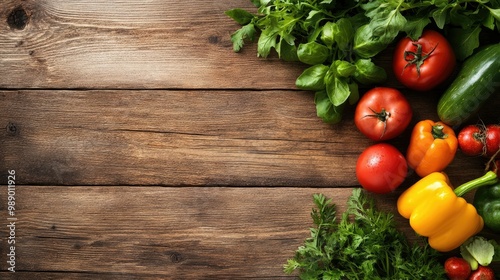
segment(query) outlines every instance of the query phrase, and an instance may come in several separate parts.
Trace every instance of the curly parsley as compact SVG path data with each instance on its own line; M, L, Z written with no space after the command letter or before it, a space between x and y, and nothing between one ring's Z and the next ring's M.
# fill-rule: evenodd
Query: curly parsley
M377 210L373 199L368 196L359 187L353 191L348 201L348 207L338 222L336 208L332 201L320 193L313 196L317 209L313 209L311 215L315 227L311 229L311 236L305 240L304 245L299 247L294 258L289 260L284 266L284 270L288 275L297 270L301 279L365 279L373 280L380 279L402 280L407 279L446 279L443 267L439 260L439 253L426 245L410 244L402 233L396 227L392 214Z

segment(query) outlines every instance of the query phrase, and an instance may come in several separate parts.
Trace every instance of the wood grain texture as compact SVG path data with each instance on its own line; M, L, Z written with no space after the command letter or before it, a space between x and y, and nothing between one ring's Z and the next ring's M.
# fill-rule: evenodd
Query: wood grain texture
M5 128L0 134L1 151L0 170L17 169L20 184L77 185L166 185L291 186L356 186L357 182L354 173L357 156L369 145L373 143L356 130L352 120L352 113L347 113L344 121L337 125L327 125L315 116L312 94L305 92L275 91L22 91L2 91L0 95L0 122ZM449 169L450 176L473 178L482 172L482 159L468 159L459 157ZM419 95L409 95L418 115L432 116L432 109L424 102L418 103ZM405 152L408 133L390 142ZM9 126L15 126L16 132L9 131Z
M275 57L267 59L247 59L257 57L255 44L239 54L233 52L230 36L240 26L224 14L225 10L238 7L251 8L251 1L133 1L1 1L0 18L5 19L17 7L22 7L30 17L27 26L21 30L11 28L6 20L0 20L0 88L251 88L257 85L269 88L293 88L295 79L304 67L287 67Z
M104 279L238 279L285 279L281 267L308 235L313 194L322 191L337 203L339 211L344 211L346 199L353 189L277 188L219 188L215 187L195 188L127 187L92 187L22 186L17 188L18 208L16 214L18 221L17 251L19 264L16 274L31 271L45 279L49 275L64 273L72 279L86 279L85 272ZM0 243L5 244L6 228L2 226ZM0 268L5 272L6 256L2 253ZM6 202L2 195L2 203Z
M352 119L353 109L349 107L341 124L331 126L317 119L312 92L298 91L293 83L305 65L279 61L275 55L265 59L256 57L256 44L247 45L241 53L233 53L230 34L240 27L223 12L232 8L254 9L250 1L78 0L0 0L0 279L296 279L283 275L282 266L309 234L312 193L322 192L333 198L342 210L353 187L359 187L354 172L357 157L366 146L373 144L356 130ZM7 273L6 183L8 170L16 170L16 223L17 252L16 273ZM403 89L414 110L413 124L424 118L437 120L435 105L444 87L431 92L419 93ZM483 172L484 159L466 157L459 153L446 171L456 185L476 177ZM379 207L393 212L398 194L418 179L411 172L401 189L387 196L376 196ZM387 70L388 80L384 85L401 88L390 68L393 45L373 59ZM500 98L493 98L478 117L486 122L499 122ZM410 130L389 142L405 152ZM406 221L396 215L397 223L410 239L414 237Z

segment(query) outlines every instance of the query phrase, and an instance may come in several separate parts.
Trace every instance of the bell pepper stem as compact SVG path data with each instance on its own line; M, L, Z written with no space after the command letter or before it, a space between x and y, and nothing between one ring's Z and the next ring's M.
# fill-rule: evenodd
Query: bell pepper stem
M480 187L494 184L499 181L498 180L496 173L492 171L488 171L482 176L473 180L467 182L461 185L454 189L454 193L459 197L460 197L473 190Z

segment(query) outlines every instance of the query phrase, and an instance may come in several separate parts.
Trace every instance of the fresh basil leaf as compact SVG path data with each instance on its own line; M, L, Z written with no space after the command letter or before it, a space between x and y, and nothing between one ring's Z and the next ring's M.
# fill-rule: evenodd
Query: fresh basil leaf
M250 23L242 27L231 35L231 40L233 44L233 49L235 52L239 52L243 46L246 39L253 41L255 39L255 35L256 31L254 24Z
M349 19L345 18L342 18L338 20L334 26L334 39L340 49L345 51L349 50L349 47L352 40L354 36L354 30L352 24Z
M387 44L382 41L376 39L373 35L371 27L367 24L362 26L356 30L354 38L354 44L353 51L359 56L363 58L369 58L374 56L387 47Z
M385 3L380 5L376 8L366 13L371 19L370 23L361 27L356 31L354 39L354 52L364 58L369 58L374 56L386 48L388 44L392 43L401 30L405 27L407 20L400 12L398 8L391 7L389 3Z
M276 47L277 50L279 54L279 57L285 61L298 61L297 50L296 46L294 44L292 45L288 43L284 40L280 40L280 41Z
M356 66L351 63L347 62L349 61L337 60L335 63L336 70L339 76L344 77L349 77L354 74L354 73L356 70Z
M334 29L336 24L333 22L327 22L323 27L321 30L321 39L324 44L329 47L332 47L335 41L334 40Z
M356 70L354 74L354 79L360 83L365 85L369 85L384 82L387 78L387 74L383 68L376 65L369 59L359 59L355 62Z
M329 56L330 52L328 48L324 45L314 42L310 42L305 44L300 44L298 47L297 54L300 61L306 64L312 65L324 63Z
M431 22L429 18L425 17L423 18L416 17L408 19L407 18L407 22L403 29L403 30L411 39L415 41L418 40L421 36L425 27Z
M457 28L449 28L448 39L453 47L456 56L459 61L465 60L465 58L469 57L480 44L479 40L479 36L481 29L478 25L477 27L467 29Z
M342 118L343 108L345 106L335 106L331 103L326 91L322 90L324 91L319 91L315 93L314 101L316 105L317 116L321 118L324 122L329 123L336 123L340 122Z
M296 85L299 89L308 90L312 90L316 91L321 90L325 88L325 76L329 68L328 66L322 64L318 64L305 69L303 72L296 80Z
M350 92L349 85L346 78L341 77L337 77L333 75L328 75L328 73L325 77L325 83L326 91L330 100L334 106L339 106L345 103L345 101L349 98Z
M242 9L236 8L237 9L233 9L225 11L225 14L232 18L234 20L241 25L245 25L251 22L254 17L254 15L247 11Z
M386 43L391 43L398 34L405 26L407 22L405 18L398 9L389 10L387 5L382 5L377 9L379 13L374 17L370 23L370 26L373 30L373 35L378 37Z

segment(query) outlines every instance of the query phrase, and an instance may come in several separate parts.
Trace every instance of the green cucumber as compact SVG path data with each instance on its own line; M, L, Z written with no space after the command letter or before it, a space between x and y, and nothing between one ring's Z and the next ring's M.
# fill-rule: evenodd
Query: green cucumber
M500 88L500 44L494 44L486 47L471 56L464 62L460 71L455 79L439 100L437 108L438 115L441 121L451 126L459 126L479 111L479 110L489 98L494 93Z

